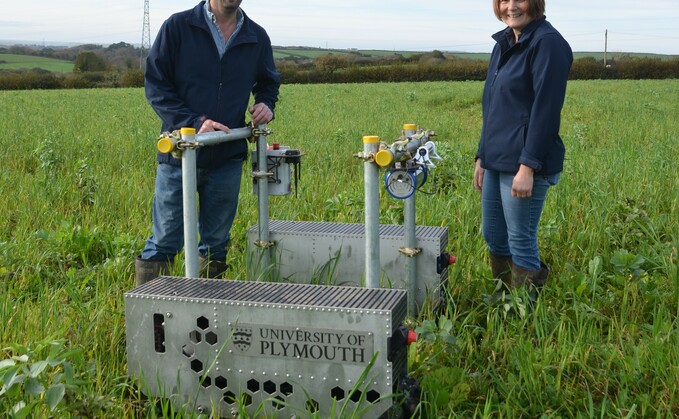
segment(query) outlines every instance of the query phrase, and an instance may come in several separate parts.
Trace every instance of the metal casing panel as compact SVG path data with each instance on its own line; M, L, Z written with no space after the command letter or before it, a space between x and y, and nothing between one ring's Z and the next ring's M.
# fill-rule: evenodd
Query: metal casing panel
M345 287L161 277L125 294L128 365L129 374L142 380L142 390L148 395L171 398L179 405L189 403L198 411L224 417L234 416L237 411L235 399L241 397L251 414L259 407L272 416L291 417L307 411L317 412L320 417L328 417L346 404L345 412L360 411L368 417L378 417L393 407L394 382L407 374L407 352L405 348L388 359L389 339L399 327L406 314L406 292L402 290L372 289ZM368 371L368 367L374 356L374 364ZM366 370L366 380L360 380ZM359 392L351 392L355 385Z
M270 240L275 242L276 275L281 281L352 286L364 286L365 258L365 224L349 223L310 222L270 220ZM444 267L441 273L437 273L437 259L448 247L448 227L416 226L416 247L421 248L423 252L416 256L417 288L416 303L421 307L427 299L435 304L442 302L448 276L448 268ZM399 225L380 225L380 258L382 287L406 289L406 256L398 250L404 246L405 227ZM255 279L259 270L256 265L259 249L254 245L258 239L258 226L253 226L247 230L249 263L248 272L250 280Z

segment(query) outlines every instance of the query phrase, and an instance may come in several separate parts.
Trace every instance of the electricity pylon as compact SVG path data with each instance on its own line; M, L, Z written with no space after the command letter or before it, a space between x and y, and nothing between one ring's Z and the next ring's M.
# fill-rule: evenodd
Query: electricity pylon
M141 45L140 58L140 68L143 69L144 67L145 54L147 54L150 49L151 45L150 40L150 34L149 11L149 0L144 0L144 13L143 24Z

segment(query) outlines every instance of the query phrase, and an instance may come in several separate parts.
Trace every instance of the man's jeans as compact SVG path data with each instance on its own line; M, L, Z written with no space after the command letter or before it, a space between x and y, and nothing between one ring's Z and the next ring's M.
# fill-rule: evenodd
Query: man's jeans
M198 208L198 230L200 237L198 248L199 254L212 260L225 260L232 226L237 209L243 162L243 159L234 159L216 168L210 169L197 169ZM153 209L153 221L152 234L146 242L140 258L154 260L173 260L176 254L180 252L184 243L182 181L181 167L164 164L158 164L157 168Z
M538 226L548 188L558 182L560 174L548 175L535 175L531 198L512 197L512 183L515 175L485 169L482 191L482 232L490 252L499 257L511 256L514 264L528 270L537 270L541 268L537 237Z

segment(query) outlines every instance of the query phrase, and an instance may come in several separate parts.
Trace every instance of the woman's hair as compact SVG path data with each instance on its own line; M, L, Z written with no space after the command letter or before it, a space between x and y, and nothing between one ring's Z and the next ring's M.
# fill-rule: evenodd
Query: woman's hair
M545 0L525 0L529 2L528 14L533 18L540 18L544 16L545 12ZM500 20L502 20L500 12L500 4L502 0L493 0L494 8L494 12L496 16Z

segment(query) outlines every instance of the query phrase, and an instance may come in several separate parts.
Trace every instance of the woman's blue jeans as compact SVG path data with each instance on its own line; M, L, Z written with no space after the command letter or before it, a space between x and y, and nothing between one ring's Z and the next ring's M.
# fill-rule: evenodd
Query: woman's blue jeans
M537 230L548 188L558 182L560 174L548 175L535 175L531 198L512 197L512 185L514 174L503 173L490 170L485 170L482 189L482 232L490 253L500 257L511 257L514 264L528 270L541 270L540 256L538 247Z
M218 167L211 169L198 169L197 174L198 210L198 227L199 237L198 250L201 255L212 260L225 260L230 239L230 232L237 209L243 163L243 159L234 159ZM182 180L181 167L159 163L157 167L152 217L153 221L152 234L147 240L140 258L150 260L173 260L184 246Z

